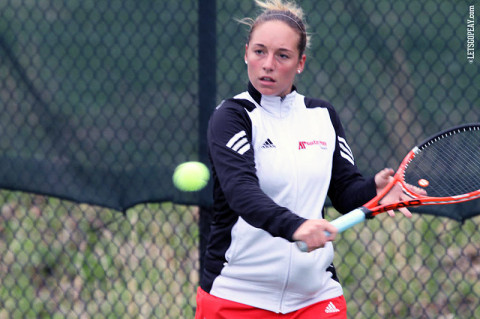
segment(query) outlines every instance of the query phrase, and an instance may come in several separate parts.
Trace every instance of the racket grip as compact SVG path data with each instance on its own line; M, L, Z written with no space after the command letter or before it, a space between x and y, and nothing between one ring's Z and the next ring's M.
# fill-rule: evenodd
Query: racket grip
M339 217L332 221L330 223L338 229L338 234L353 226L359 223L364 221L366 217L364 210L364 208L358 208L354 210L340 217ZM302 241L297 241L296 244L299 250L303 252L308 252L308 247L306 243ZM327 231L324 232L328 236L331 234Z
M364 221L366 219L366 215L363 209L362 208L358 208L344 215L339 217L330 223L338 229L338 233L340 233L353 226L359 223Z

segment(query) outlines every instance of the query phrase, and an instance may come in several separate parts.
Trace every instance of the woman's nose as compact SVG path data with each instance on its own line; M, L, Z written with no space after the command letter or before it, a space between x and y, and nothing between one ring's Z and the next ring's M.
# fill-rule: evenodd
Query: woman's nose
M269 71L273 70L275 66L274 54L270 54L268 55L267 55L264 61L263 68L264 70Z

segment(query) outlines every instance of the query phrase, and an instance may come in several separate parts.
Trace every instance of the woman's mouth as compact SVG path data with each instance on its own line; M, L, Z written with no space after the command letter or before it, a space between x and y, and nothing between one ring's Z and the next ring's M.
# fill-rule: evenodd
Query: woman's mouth
M266 76L264 77L260 77L260 81L265 82L272 82L272 83L276 81L272 78L270 77L266 77Z

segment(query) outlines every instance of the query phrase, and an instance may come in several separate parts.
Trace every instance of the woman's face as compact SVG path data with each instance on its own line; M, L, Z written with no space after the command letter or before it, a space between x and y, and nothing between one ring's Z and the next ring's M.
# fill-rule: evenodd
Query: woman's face
M250 37L250 41L246 46L245 57L248 67L248 76L250 81L259 92L264 95L284 96L290 93L296 74L302 72L305 64L306 56L299 57L298 43L300 39L300 35L283 21L274 20L265 22L256 27Z

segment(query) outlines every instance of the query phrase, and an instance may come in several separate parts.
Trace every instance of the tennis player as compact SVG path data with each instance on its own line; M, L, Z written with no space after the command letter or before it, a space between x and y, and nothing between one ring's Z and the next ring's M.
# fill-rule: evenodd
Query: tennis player
M305 53L309 40L301 8L292 2L277 0L257 1L263 12L255 19L243 19L250 29L244 52L249 81L247 91L224 101L214 112L209 123L208 142L214 182L214 205L210 236L204 261L204 270L197 296L196 319L295 318L347 318L347 310L343 292L333 265L334 252L331 241L335 239L337 229L323 218L323 208L327 194L337 210L344 213L364 204L386 185L394 172L390 169L384 169L371 178L364 178L359 172L338 116L333 107L326 101L301 95L294 85L295 76L303 72L306 62ZM294 241L303 241L308 245L309 253L300 252ZM401 190L397 189L389 194L392 201L403 196ZM407 216L411 216L407 209L402 211Z

